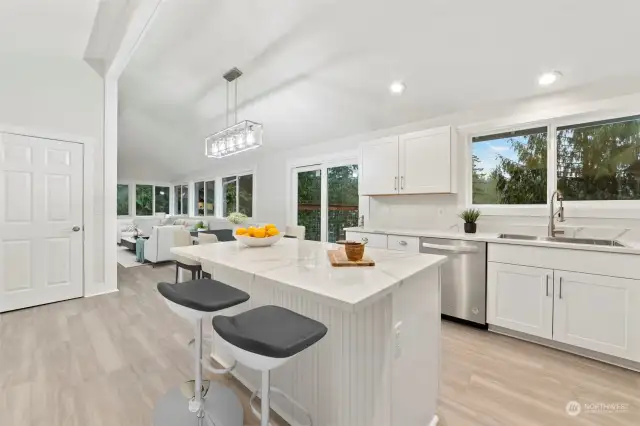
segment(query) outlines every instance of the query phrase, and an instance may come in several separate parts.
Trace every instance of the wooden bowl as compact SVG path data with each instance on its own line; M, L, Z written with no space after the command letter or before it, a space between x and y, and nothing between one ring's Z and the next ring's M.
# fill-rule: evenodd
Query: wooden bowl
M346 255L349 261L357 261L362 260L364 254L365 246L364 244L355 242L349 242L344 243L345 251Z

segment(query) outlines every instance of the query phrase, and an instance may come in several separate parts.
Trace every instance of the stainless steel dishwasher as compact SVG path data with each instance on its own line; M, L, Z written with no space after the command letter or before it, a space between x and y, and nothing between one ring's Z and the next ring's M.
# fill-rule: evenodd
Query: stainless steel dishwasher
M420 253L445 255L450 259L441 267L441 309L443 316L470 322L486 327L486 272L487 246L486 242L422 237L420 241Z

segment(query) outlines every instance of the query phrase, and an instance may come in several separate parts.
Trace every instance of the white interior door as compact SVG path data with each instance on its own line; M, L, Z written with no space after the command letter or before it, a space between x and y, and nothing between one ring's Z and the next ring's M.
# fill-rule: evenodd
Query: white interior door
M83 295L83 147L79 144L10 134L0 134L0 312L12 310L79 297Z

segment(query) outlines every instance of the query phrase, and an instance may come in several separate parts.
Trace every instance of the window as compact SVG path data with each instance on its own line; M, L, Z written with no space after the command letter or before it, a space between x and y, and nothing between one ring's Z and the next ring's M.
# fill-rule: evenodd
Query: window
M237 177L227 177L222 179L223 203L223 217L228 217L230 213L237 211Z
M588 200L640 200L640 116L605 121L558 127L556 132L557 154L557 189L562 192L565 200L583 201Z
M136 216L149 216L153 215L153 185L136 185Z
M155 186L155 197L154 208L155 206L154 214L160 213L164 213L169 214L170 194L169 196L170 189L169 187Z
M130 216L129 207L129 184L117 184L117 216Z
M195 216L204 216L205 212L205 193L204 182L197 182L194 184L194 188L196 200L196 209Z
M215 216L215 181L204 181L194 183L195 192L197 199L197 207L196 216Z
M226 177L222 179L223 203L223 217L227 217L231 213L236 211L244 214L249 217L253 217L253 174L249 174L238 176Z
M253 206L253 175L249 174L249 175L238 176L238 211L244 214L249 217L253 216L252 208Z
M174 187L174 199L175 215L188 215L189 213L188 185L178 185Z
M205 184L205 216L215 216L215 181L206 181Z
M472 204L547 204L547 127L541 127L526 130L476 137L472 138Z

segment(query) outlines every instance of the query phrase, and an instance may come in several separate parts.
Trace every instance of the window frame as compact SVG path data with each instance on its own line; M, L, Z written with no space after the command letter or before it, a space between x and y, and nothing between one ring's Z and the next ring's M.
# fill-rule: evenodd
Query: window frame
M117 183L117 186L126 186L127 188L127 214L125 215L121 215L117 214L117 218L126 218L131 217L131 184L129 183ZM117 205L116 207L116 214L117 212ZM116 198L116 204L117 202L117 196Z
M334 153L304 158L298 158L288 161L286 166L287 170L286 186L287 202L286 216L287 224L297 225L298 216L297 213L298 190L297 183L297 172L321 169L321 241L326 242L328 238L327 232L328 224L328 203L327 170L330 168L356 164L358 167L358 173L361 173L362 167L361 158L357 150L347 150ZM370 197L359 195L358 211L360 217L364 217L365 223L368 223L369 201ZM359 194L362 181L359 177L358 186Z
M218 194L217 185L217 177L212 179L198 179L193 182L194 192L193 202L194 210L193 208L194 217L201 217L205 218L210 217L216 217L217 201L217 192ZM207 205L208 198L207 195L207 184L213 183L214 196L213 203L213 216L206 213L208 212ZM199 216L198 212L198 202L199 204L198 195L196 189L196 184L203 183L204 198L203 196L203 208L204 214Z
M547 217L551 195L557 188L557 127L572 126L593 122L612 120L633 116L640 115L639 107L633 105L625 106L560 116L554 116L544 119L529 121L512 120L509 124L495 124L489 123L477 125L459 126L458 131L464 143L464 184L462 188L464 192L464 208L479 208L485 216L510 216ZM473 150L472 146L474 137L528 129L547 126L547 204L473 204L472 159ZM637 219L640 208L640 200L584 200L582 201L564 201L565 216L575 218Z
M116 217L120 218L118 219L141 217L148 218L156 216L156 187L169 188L170 205L169 208L170 213L166 215L171 215L172 204L171 199L173 192L173 185L168 183L163 183L143 181L121 181L116 183L119 185L124 185L128 186L129 195L128 193L129 211L127 216L120 215ZM136 196L136 189L138 185L152 186L152 215L137 215Z
M216 193L220 193L220 197L216 194L216 198L219 202L219 217L224 218L224 201L225 203L223 180L230 178L235 178L236 188L236 194L235 211L239 210L240 177L247 176L252 176L252 215L248 217L251 219L256 216L255 210L256 208L256 173L252 170L247 172L227 174L215 179L217 183L219 180L219 186L220 190L218 192L218 187L216 183ZM214 206L217 210L218 207Z
M197 178L189 179L188 183L180 183L172 184L172 189L176 186L182 186L187 185L190 189L191 193L189 197L190 207L189 217L208 218L213 218L224 219L223 212L223 188L222 181L224 178L233 177L238 178L242 176L252 175L252 215L248 220L254 220L257 216L257 184L258 168L256 167L241 169L237 172L233 170L213 176L211 175L199 175ZM214 182L214 210L213 215L207 215L205 210L205 216L194 216L197 211L195 201L197 197L195 193L195 184L201 182L205 182L205 198L206 196L206 183ZM236 210L238 207L238 195L236 195Z
M173 200L171 204L173 211L173 216L184 216L191 217L191 209L193 205L192 201L193 193L196 191L192 191L193 185L188 183L182 183L172 184L170 187L173 192ZM177 197L182 198L182 191L185 186L187 190L187 213L182 213L182 208L178 212ZM180 190L178 193L175 189L179 186Z

